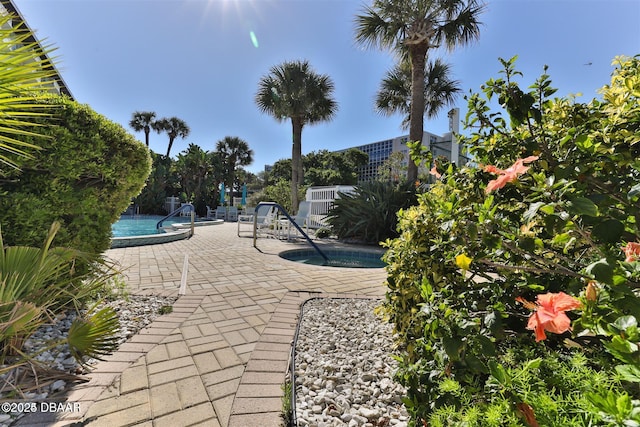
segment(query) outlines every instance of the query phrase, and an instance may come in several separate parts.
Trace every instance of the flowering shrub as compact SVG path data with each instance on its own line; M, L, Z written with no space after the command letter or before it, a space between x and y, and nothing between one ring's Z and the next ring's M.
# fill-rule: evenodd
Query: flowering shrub
M399 238L387 241L388 285L385 309L398 334L403 351L398 379L409 388L406 402L414 425L519 425L530 426L637 425L640 421L640 335L636 321L640 316L640 254L638 250L640 211L640 58L616 58L611 83L602 89L602 99L583 104L567 99L550 99L555 92L546 72L525 93L513 79L521 74L514 69L515 58L501 61L504 67L503 77L489 80L482 88L483 93L468 96L469 112L465 120L474 133L463 142L471 148L478 164L491 166L437 169L441 176L426 194L419 195L419 205L399 212ZM492 112L488 105L496 97L505 112Z

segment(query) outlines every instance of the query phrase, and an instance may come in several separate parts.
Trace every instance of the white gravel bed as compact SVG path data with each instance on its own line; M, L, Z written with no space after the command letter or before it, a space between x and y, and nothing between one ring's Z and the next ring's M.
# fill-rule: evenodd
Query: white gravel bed
M398 364L391 356L393 342L392 326L375 315L374 308L381 303L377 300L321 298L309 301L304 305L295 352L295 404L297 425L303 427L324 427L343 426L386 427L390 426L403 427L407 426L408 414L401 400L407 391L392 379Z

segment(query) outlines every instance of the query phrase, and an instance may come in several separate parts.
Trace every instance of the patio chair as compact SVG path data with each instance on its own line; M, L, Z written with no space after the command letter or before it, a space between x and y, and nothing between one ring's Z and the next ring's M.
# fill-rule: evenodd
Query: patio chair
M215 214L215 219L221 219L226 220L226 207L222 206L218 206L216 209Z
M277 209L272 206L264 206L266 207L261 207L255 215L257 214L256 229L256 233L259 235L265 235L268 237L276 237L276 238L280 236L280 229L278 225L277 214Z
M238 220L238 211L237 207L233 206L229 207L227 212L227 216L226 220L228 221L232 221L234 222Z
M206 218L208 219L212 219L215 218L215 210L208 206L206 206L207 210Z
M180 210L180 216L183 217L191 216L191 213L193 209L193 207L189 208ZM189 203L181 203L181 205L180 207L182 208L187 205L189 205L193 206Z
M297 214L292 217L293 221L302 229L304 229L305 233L309 236L309 226L311 222L311 217L310 212L311 206L311 202L307 201L302 201L299 205ZM278 221L278 227L283 233L286 229L288 239L291 237L291 229L293 228L297 234L297 228L285 217L280 217Z

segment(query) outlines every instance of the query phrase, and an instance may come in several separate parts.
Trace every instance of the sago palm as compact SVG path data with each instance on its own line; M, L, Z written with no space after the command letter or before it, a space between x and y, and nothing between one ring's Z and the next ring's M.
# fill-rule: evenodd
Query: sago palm
M373 5L365 8L363 14L356 16L356 39L358 43L383 49L390 49L410 60L412 75L409 137L411 141L422 141L423 132L425 103L424 94L424 82L426 62L429 52L443 45L450 49L467 44L479 37L479 16L485 7L477 0L374 0ZM411 181L417 179L417 166L410 159L407 178Z
M304 178L302 163L301 136L303 127L307 124L314 124L319 122L332 120L337 111L337 104L333 97L334 84L329 76L315 73L307 61L291 61L272 67L267 75L261 78L255 100L258 107L262 112L269 114L279 121L291 120L293 137L292 154L292 170L291 195L293 210L298 208L298 189Z
M129 125L133 130L137 132L144 131L145 137L145 142L147 147L149 147L149 135L156 116L156 112L141 112L137 111L132 114L132 118L129 123Z
M411 102L411 69L409 63L402 62L388 71L382 81L375 100L376 110L385 115L391 115L395 113L399 113L404 115L402 127L407 130L410 124ZM428 118L435 118L441 109L448 105L453 105L458 95L461 91L460 82L452 79L450 66L438 59L427 64L424 80L424 92L425 104L424 115Z
M171 149L176 137L186 138L190 134L190 129L184 121L176 117L172 117L170 118L162 118L152 124L152 128L159 133L166 132L169 137L169 140L166 157L169 157Z
M236 170L237 166L245 166L250 165L253 161L253 150L250 149L247 142L237 137L226 136L225 138L217 142L216 151L219 152L224 163L226 171L226 183L230 191L231 196L233 197L233 187L235 182Z
M0 175L4 166L14 168L19 167L19 157L30 157L29 151L38 149L39 147L22 141L20 136L33 136L38 135L37 125L32 118L50 115L43 108L53 108L53 104L48 104L36 102L38 97L53 88L50 80L55 74L55 69L46 55L52 51L48 46L41 50L39 44L33 40L31 33L24 27L12 28L11 23L14 18L10 15L0 14L0 82L2 82L0 89Z

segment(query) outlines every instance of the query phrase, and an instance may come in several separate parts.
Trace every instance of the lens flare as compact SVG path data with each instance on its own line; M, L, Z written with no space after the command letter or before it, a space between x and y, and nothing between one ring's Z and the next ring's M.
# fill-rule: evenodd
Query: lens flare
M252 31L250 31L250 35L251 41L255 48L257 48L259 47L257 38L254 32Z

